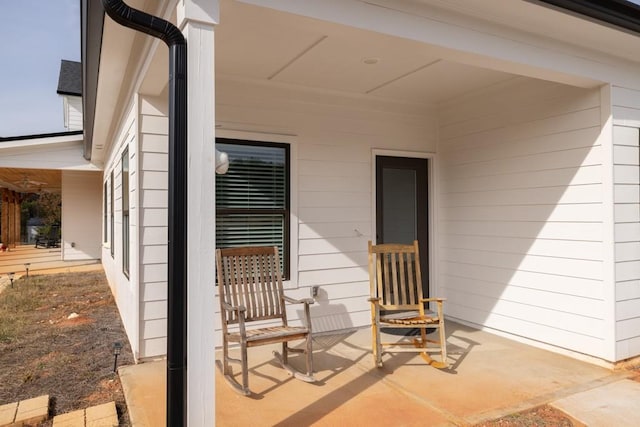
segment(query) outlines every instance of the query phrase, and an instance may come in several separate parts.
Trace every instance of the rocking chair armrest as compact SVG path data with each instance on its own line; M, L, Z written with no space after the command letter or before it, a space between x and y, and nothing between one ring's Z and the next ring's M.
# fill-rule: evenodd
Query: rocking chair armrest
M442 302L446 301L446 298L439 298L436 297L432 298L423 298L419 301L422 302L432 302L430 301Z
M375 304L379 304L381 298L377 297L371 297L366 300L369 302Z
M315 303L315 300L312 298L295 299L287 296L283 296L285 301L289 303L296 304L308 304L310 305Z
M246 312L246 307L245 307L241 305L237 306L233 306L230 304L226 302L222 301L222 308L226 310L227 311L237 311L238 313L242 313Z

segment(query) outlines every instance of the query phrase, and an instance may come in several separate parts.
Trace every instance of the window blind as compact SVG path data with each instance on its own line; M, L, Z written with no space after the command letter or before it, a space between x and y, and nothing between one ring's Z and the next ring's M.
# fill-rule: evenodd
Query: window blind
M252 143L245 141L219 140L215 143L218 150L226 152L229 158L229 168L226 174L216 176L216 246L222 248L248 246L278 246L282 263L283 274L288 278L288 262L289 182L289 154L287 145L279 144Z

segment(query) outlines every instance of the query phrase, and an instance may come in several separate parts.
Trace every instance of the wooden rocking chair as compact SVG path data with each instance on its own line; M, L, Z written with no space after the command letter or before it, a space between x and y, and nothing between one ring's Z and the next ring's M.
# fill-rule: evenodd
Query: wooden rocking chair
M244 247L216 250L218 284L221 309L223 345L223 361L217 363L227 382L239 393L245 395L251 394L248 384L247 348L267 344L282 343L282 355L274 351L274 355L284 369L296 378L308 382L315 382L313 375L311 321L309 305L313 303L314 299L295 300L284 295L278 250L276 247ZM306 326L288 326L285 303L304 304ZM306 373L299 372L288 364L289 352L306 353ZM229 357L229 342L240 344L240 360ZM242 385L234 378L230 363L240 364L242 371ZM305 349L288 348L288 342L294 340L306 340ZM266 326L264 321L279 320L279 324ZM259 327L251 328L249 324L258 322Z
M405 352L419 352L430 365L440 369L448 367L446 347L446 340L443 311L443 298L423 298L422 281L420 268L418 242L414 241L413 245L397 244L385 244L373 245L370 240L368 244L371 302L372 328L372 344L374 361L377 367L382 367L382 353ZM420 338L407 339L408 337L397 342L381 342L381 328L416 328L420 330ZM427 329L438 328L440 341L427 340ZM435 302L437 311L425 310L424 303ZM441 360L436 362L428 353L439 350ZM427 348L427 343L438 344Z

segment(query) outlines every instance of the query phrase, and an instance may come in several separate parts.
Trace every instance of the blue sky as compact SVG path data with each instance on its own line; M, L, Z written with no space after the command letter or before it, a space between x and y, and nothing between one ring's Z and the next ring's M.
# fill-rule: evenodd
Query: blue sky
M80 61L80 19L79 0L1 0L0 5L0 40L3 40L0 59L0 137L57 132L64 131L62 99L56 92L61 59Z

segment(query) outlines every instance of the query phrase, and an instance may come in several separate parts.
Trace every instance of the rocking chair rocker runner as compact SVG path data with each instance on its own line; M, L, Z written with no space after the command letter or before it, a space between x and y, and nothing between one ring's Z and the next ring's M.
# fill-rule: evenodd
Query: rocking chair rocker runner
M273 353L284 369L296 378L308 382L315 382L313 375L311 323L309 305L313 303L313 299L295 300L284 295L278 250L276 247L243 247L216 250L217 272L222 321L223 351L222 363L216 362L227 382L240 394L249 395L248 378L247 348L267 344L282 343L282 355L274 351ZM285 303L304 304L305 326L288 326ZM306 353L306 373L299 372L288 364L289 352ZM240 359L229 358L229 343L237 343L240 347ZM230 363L240 364L242 371L242 385L234 378ZM288 348L288 342L294 340L306 340L305 349ZM264 320L280 320L279 324L266 326ZM259 322L260 327L250 328L250 323Z
M423 298L422 283L419 258L418 242L414 241L412 245L398 244L384 244L374 245L368 241L370 288L371 293L372 337L373 356L376 366L382 367L382 353L403 352L418 352L432 366L440 369L448 368L443 310L443 298ZM420 338L406 339L395 342L381 342L381 328L416 328L420 330ZM427 340L427 329L439 329L439 341ZM437 311L433 312L425 309L424 304L428 302L435 302ZM439 349L441 360L437 361L430 357L429 352ZM427 348L427 343L438 344Z

